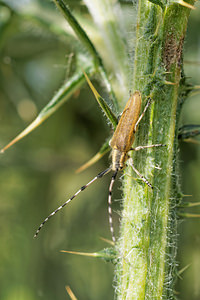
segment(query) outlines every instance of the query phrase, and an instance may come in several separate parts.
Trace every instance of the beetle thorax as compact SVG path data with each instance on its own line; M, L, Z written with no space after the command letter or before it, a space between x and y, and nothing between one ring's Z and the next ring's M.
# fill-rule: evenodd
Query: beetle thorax
M128 157L127 152L121 152L121 151L117 149L113 149L112 152L112 169L113 171L120 170L123 168L124 168L125 162L126 161Z

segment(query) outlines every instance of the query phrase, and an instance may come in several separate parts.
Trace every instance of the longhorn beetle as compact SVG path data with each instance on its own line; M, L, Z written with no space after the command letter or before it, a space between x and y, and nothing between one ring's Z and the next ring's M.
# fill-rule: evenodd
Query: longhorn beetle
M149 187L153 189L152 185L148 181L146 178L145 179L133 165L133 160L129 157L128 152L132 150L137 151L143 149L155 147L165 146L166 145L159 144L143 146L139 146L135 148L131 148L134 141L136 132L139 124L151 102L150 97L149 99L141 115L140 116L141 102L141 95L139 91L137 91L131 95L124 109L121 117L111 140L110 141L110 146L112 149L112 163L110 167L105 170L101 172L89 182L85 185L80 188L74 195L60 206L47 217L41 224L33 237L36 237L41 229L47 221L71 201L80 193L84 190L95 181L99 178L101 178L112 170L114 173L111 178L110 186L109 187L108 204L109 224L113 242L115 242L115 239L113 225L111 204L112 202L112 191L115 180L118 172L122 170L125 166L125 162L129 159L131 166L135 172Z

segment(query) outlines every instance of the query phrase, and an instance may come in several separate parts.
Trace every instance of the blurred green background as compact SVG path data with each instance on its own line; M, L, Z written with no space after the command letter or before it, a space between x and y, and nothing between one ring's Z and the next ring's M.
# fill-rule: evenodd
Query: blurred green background
M101 179L84 192L67 207L46 224L37 239L32 239L36 229L46 216L98 173L109 165L107 156L82 174L75 174L75 170L94 155L111 132L104 119L87 85L86 85L40 127L24 139L0 156L0 226L1 230L0 245L0 300L69 299L64 286L69 285L78 299L96 300L105 299L113 299L113 266L100 260L60 253L61 249L90 252L94 252L110 246L100 238L110 238L107 209L108 187L110 176ZM30 17L30 13L50 18L56 25L64 21L51 1L24 0L16 1L5 1L12 7L13 11L0 2L0 143L2 147L27 126L48 102L68 76L71 66L69 58L74 49L63 37L52 32ZM189 219L179 224L179 245L177 261L180 269L191 263L187 271L183 273L177 284L178 299L200 299L200 219ZM180 180L184 194L189 195L184 201L200 202L200 145L180 142ZM189 82L200 86L200 13L200 4L197 9L191 13L185 45L185 72ZM189 124L200 124L200 94L188 99L183 108L180 125ZM65 1L75 10L87 17L85 8L80 1ZM114 196L117 200L114 204L114 210L119 209L120 185L116 185ZM187 209L188 212L200 213L200 207ZM94 81L95 86L102 93L101 87ZM128 9L133 10L132 5Z

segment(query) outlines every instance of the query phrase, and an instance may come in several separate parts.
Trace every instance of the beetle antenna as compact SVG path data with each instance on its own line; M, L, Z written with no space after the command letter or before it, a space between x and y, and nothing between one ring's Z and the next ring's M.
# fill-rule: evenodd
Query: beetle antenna
M74 195L60 206L55 210L47 217L44 220L40 225L36 232L34 236L34 238L36 238L42 228L47 221L52 217L66 205L70 202L80 193L93 183L95 181L100 178L101 178L112 170L111 169L110 167L105 170L101 172L96 176L89 182L85 185L80 188Z
M115 243L116 239L114 233L113 221L112 214L112 206L111 208L112 202L112 194L113 186L118 172L118 168L112 176L109 188L108 204L108 208L109 222L110 230L112 237L113 242Z

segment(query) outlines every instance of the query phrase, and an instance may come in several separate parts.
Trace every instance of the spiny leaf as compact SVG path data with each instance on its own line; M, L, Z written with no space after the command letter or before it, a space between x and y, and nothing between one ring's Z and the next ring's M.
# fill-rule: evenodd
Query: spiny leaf
M191 207L200 206L200 202L186 202L182 203L179 207L189 207L187 208Z
M65 288L68 294L71 299L72 300L78 300L75 296L70 287L71 286L65 286Z
M200 218L200 214L185 213L178 213L178 217L179 216L183 218Z
M62 253L65 253L78 255L90 257L96 258L100 258L106 261L107 262L114 262L117 258L117 252L113 249L115 248L107 248L97 252L91 253L83 252L69 251L65 250L61 250Z
M178 277L182 279L181 274L185 272L191 265L192 264L189 264L187 265L180 270L178 272Z
M192 197L192 195L180 193L180 199L182 197L183 198L188 197Z
M83 29L68 7L63 0L54 0L55 5L56 5L71 27L75 33L78 38L86 48L92 57L93 57L95 65L97 66L102 65L101 57L99 55L93 43L92 43L84 29Z
M113 247L115 245L113 241L102 237L100 237L100 239L108 244L112 245Z
M165 84L168 85L176 85L178 84L173 82L167 81L166 80L162 82Z
M192 138L188 138L183 141L185 142L195 144L200 145L200 141L197 140Z
M197 8L192 5L182 0L176 0L178 1L173 1L170 3L174 3L172 2L177 3L183 6L194 10L195 9Z
M33 122L24 130L18 135L8 144L0 150L1 154L2 153L7 149L26 136L40 125L57 110L60 106L64 104L77 89L84 83L85 79L84 74L80 71L79 71L68 80L59 90L54 96L50 102L45 106ZM91 66L87 68L87 72L92 75L94 72L94 70Z
M69 8L64 2L63 0L54 0L55 3L71 27L74 31L80 41L86 48L92 57L94 62L94 64L97 69L100 73L108 90L108 91L112 97L112 100L115 107L118 111L118 103L112 90L112 88L109 81L101 58L93 43L92 42L85 31L78 22L76 18L74 17Z
M98 103L102 109L105 114L107 118L112 124L114 129L116 128L118 122L117 118L109 107L105 101L99 94L93 85L86 73L83 71L85 77L95 97Z

